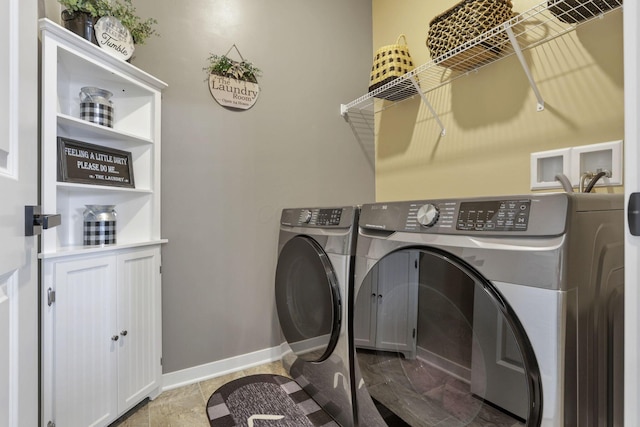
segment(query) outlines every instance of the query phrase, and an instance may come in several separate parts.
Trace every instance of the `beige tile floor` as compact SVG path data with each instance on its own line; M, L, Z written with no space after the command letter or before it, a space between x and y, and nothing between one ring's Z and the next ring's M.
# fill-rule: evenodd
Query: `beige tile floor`
M109 427L210 427L205 411L206 404L212 393L225 383L244 376L266 373L270 373L289 376L282 366L280 361L274 362L243 370L230 374L164 392L154 400L146 403L124 418L113 424Z

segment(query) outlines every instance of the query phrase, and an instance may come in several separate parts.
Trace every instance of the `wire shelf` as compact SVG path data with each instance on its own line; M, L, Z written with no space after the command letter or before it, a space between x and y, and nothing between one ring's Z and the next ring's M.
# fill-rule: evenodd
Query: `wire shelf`
M544 103L521 52L543 44L574 30L585 23L621 8L623 0L545 0L545 1L519 14L502 24L434 59L417 67L410 72L346 104L341 105L341 114L350 124L360 144L368 155L372 153L372 146L374 139L374 121L375 114L407 100L420 96L437 118L425 95L434 90L449 84L455 80L494 62L504 59L516 54L521 63L538 100L538 111L544 109ZM448 79L442 79L444 69L439 63L446 63L449 68L462 71L449 73ZM378 98L394 101L376 102ZM443 136L446 130L441 126Z

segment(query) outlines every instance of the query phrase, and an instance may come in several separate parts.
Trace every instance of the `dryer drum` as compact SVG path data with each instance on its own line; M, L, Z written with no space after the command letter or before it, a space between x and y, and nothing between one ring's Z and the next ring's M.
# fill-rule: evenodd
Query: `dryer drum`
M333 350L340 328L340 300L336 278L330 263L322 248L311 239L301 236L294 238L285 245L280 254L276 270L276 304L283 334L298 357L308 361L322 361Z

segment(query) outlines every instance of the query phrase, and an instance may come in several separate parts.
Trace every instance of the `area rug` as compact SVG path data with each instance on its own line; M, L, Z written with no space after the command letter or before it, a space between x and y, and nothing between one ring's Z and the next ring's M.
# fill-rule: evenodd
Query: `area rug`
M283 376L270 374L258 374L237 379L223 385L210 396L206 407L206 411L211 427L270 427L274 426L283 427L340 427L294 380Z

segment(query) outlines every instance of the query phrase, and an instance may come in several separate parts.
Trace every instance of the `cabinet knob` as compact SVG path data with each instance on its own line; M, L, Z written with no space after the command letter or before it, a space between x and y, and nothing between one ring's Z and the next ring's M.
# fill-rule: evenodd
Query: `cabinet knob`
M120 335L125 336L129 333L128 332L127 330L124 330L120 332Z
M115 335L110 338L114 341L118 341L119 337L118 335Z

